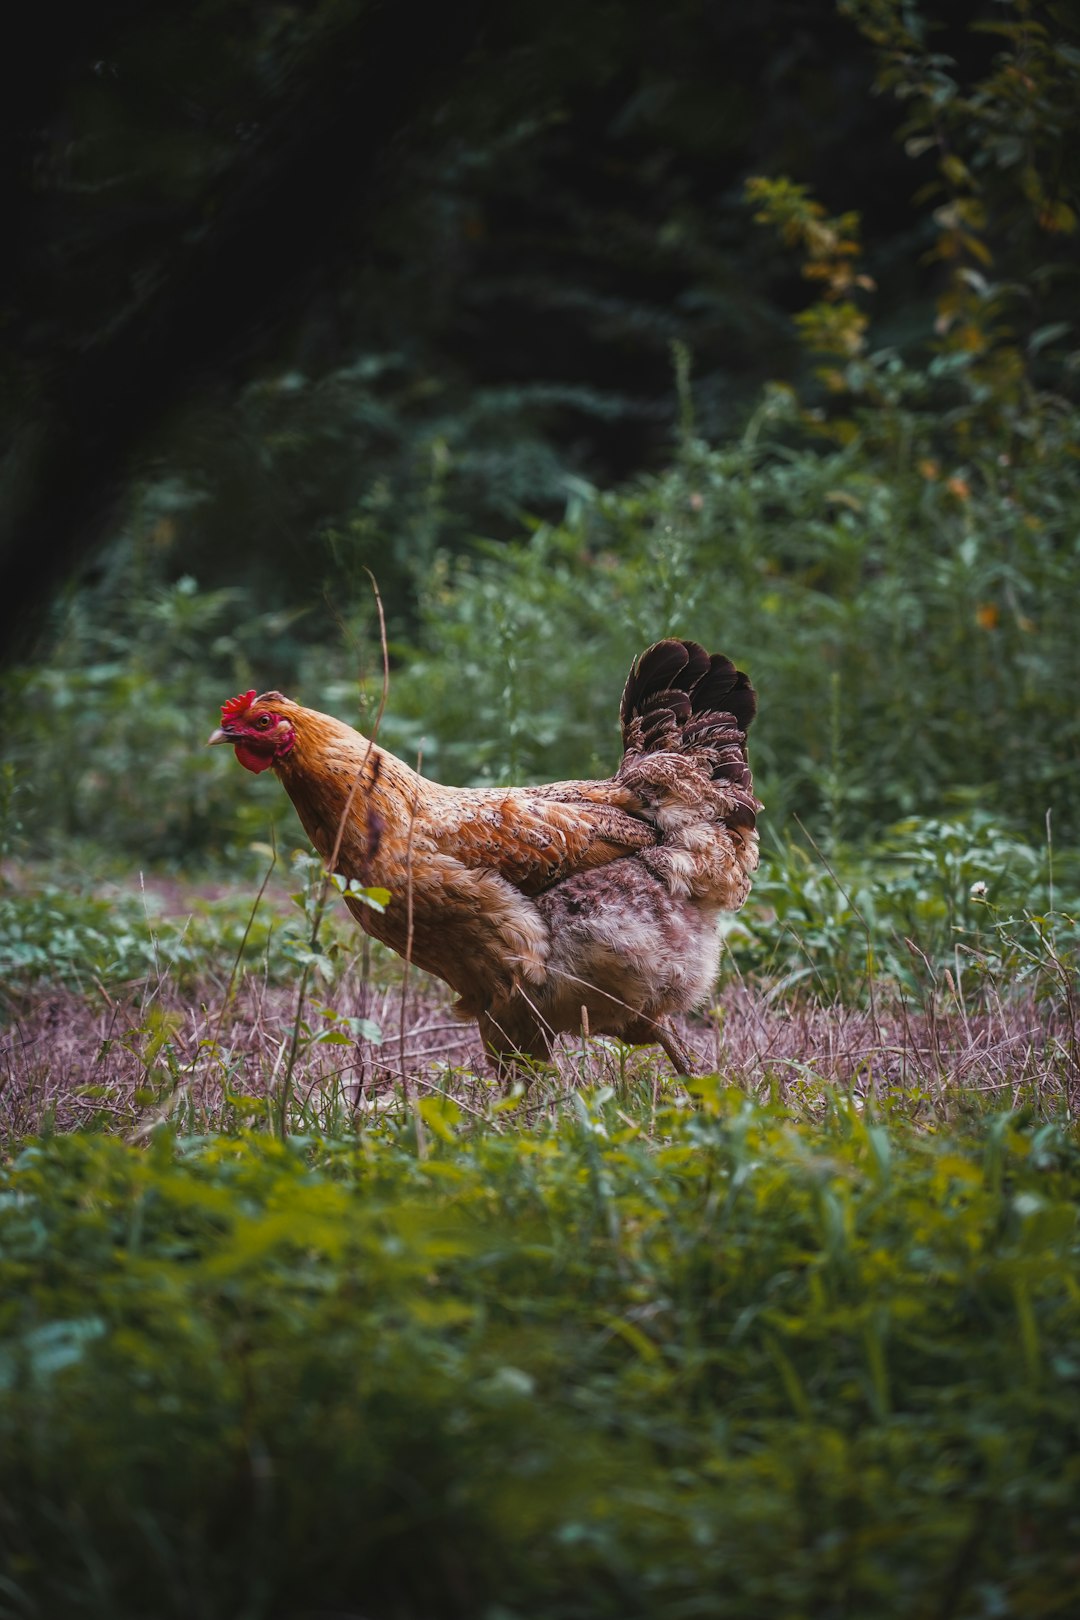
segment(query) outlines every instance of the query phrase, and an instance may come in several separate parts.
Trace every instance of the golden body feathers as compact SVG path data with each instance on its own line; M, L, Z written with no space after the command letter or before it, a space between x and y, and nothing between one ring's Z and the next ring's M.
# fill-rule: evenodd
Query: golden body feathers
M682 1069L688 1060L666 1021L707 995L717 971L717 914L743 904L757 859L756 811L745 751L745 730L754 712L754 690L730 662L690 642L666 641L636 659L622 698L624 758L613 778L516 788L458 789L433 783L341 721L293 703L276 692L234 700L213 741L232 742L249 770L273 765L318 853L343 876L391 891L385 914L345 897L362 928L456 990L460 1015L476 1018L491 1055L547 1057L553 1034L580 1028L585 1007L590 1028L638 1042L659 1041Z

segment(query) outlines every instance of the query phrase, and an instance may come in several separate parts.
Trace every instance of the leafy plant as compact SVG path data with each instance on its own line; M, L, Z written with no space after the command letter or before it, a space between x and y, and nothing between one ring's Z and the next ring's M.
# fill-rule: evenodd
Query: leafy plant
M746 913L734 922L726 938L737 963L780 987L798 987L825 1000L859 1001L875 991L890 998L898 991L920 1003L937 989L951 985L950 996L970 996L975 1005L989 995L1009 997L1032 990L1073 1003L1080 964L1080 896L1075 859L1061 864L1055 878L1049 850L1038 851L981 816L947 822L909 820L897 824L872 848L836 846L827 854L794 842L763 861Z
M1068 1613L1075 1604L1077 1366L1077 1148L1059 1128L1001 1113L961 1136L918 1134L837 1103L816 1128L703 1082L696 1109L659 1109L651 1138L610 1092L579 1098L557 1126L507 1134L475 1127L452 1101L428 1103L429 1155L418 1162L412 1125L387 1117L358 1139L154 1139L146 1151L92 1135L26 1143L0 1187L0 1475L6 1604L115 1618L144 1613L149 1590L161 1615L252 1616L363 1606L400 1613L675 1616L863 1612L930 1619L947 1589L951 1614Z
M336 907L328 914L314 952L310 936L310 897L322 868L314 856L297 849L291 858L292 874L302 885L293 897L296 913L288 912L286 897L275 889L268 900L253 905L253 892L238 886L213 898L174 882L162 887L154 879L140 887L64 866L59 882L39 869L23 870L18 883L0 883L0 976L10 993L41 979L86 988L98 981L107 985L165 976L186 989L207 977L227 982L234 962L255 971L271 983L288 982L307 964L325 985L332 985L360 946L356 926ZM249 853L245 869L255 872Z

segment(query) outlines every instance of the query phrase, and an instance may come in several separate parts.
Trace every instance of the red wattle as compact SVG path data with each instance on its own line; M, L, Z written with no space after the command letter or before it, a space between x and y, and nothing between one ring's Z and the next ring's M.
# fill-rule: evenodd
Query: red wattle
M235 746L235 754L240 764L246 769L256 774L260 773L271 766L273 762L273 753L258 749L245 742L238 742Z

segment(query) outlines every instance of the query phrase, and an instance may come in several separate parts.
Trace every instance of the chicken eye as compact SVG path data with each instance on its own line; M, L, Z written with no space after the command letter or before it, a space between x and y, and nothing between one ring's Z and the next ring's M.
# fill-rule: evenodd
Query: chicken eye
M258 717L255 722L256 727L263 730L267 729L272 723L272 717L265 714Z

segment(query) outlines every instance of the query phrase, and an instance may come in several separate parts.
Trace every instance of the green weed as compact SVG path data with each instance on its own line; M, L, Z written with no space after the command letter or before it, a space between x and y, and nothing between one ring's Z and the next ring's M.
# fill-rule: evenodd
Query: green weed
M938 1616L947 1591L950 1615L1065 1614L1076 1604L1077 1226L1080 1156L1061 1129L1005 1113L953 1135L918 1134L837 1101L813 1130L711 1082L700 1086L696 1108L661 1106L651 1138L610 1090L579 1096L554 1127L479 1129L453 1100L429 1100L427 1158L419 1162L409 1121L387 1113L357 1137L154 1139L147 1152L85 1135L27 1144L5 1173L0 1196L3 1349L0 1355L0 1480L7 1611L102 1615L163 1615L256 1616L357 1609L402 1614L665 1617L788 1613Z

